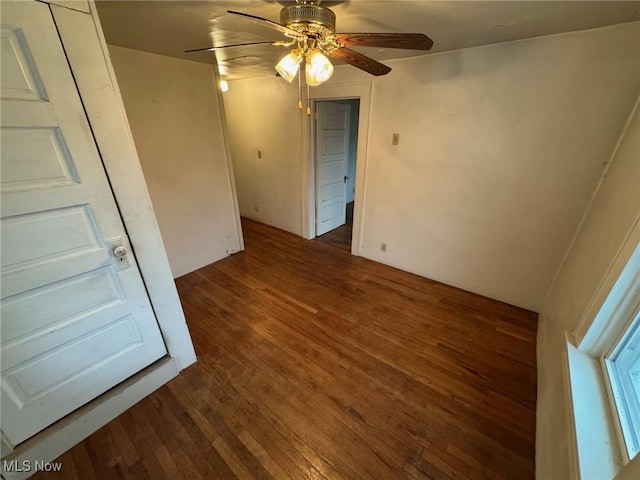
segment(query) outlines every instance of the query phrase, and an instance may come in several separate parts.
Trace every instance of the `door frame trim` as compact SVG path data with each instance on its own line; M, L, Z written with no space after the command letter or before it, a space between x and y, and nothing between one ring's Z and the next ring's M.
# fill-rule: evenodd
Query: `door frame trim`
M130 242L134 250L139 269L166 345L169 356L161 359L19 445L12 445L8 439L0 435L1 459L51 461L173 378L182 370L197 360L173 278L125 112L123 103L93 0L38 0L48 4L75 82L110 185ZM34 472L15 473L2 471L3 478L25 478ZM87 3L91 12L86 12L73 8Z
M326 107L329 102L337 102L332 105L338 105L347 106L348 118L347 120L349 124L346 133L348 144L350 139L352 126L350 120L353 107L352 103L339 103L357 99L359 105L359 98L355 99L343 100L313 100L314 121L312 123L313 132L311 138L311 142L314 173L314 193L315 207L313 211L315 219L315 232L316 236L322 235L342 226L346 223L346 176L349 165L349 147L345 153L346 157L343 175L339 175L345 178L340 180L344 184L343 193L343 217L344 223L336 227L332 227L328 231L318 234L320 219L320 210L319 205L321 193L318 187L318 183L322 181L318 176L321 169L320 164L318 148L319 127L318 116L321 107ZM356 166L357 164L357 150L356 152ZM357 144L357 138L355 143Z
M303 164L301 181L302 189L302 215L303 237L309 239L316 238L315 213L315 160L314 129L315 102L322 100L333 100L360 99L360 105L358 127L357 156L355 185L353 231L352 236L351 253L356 256L360 255L362 248L363 217L365 205L366 191L367 153L372 94L372 82L358 83L315 87L311 90L310 101L312 108L312 116L304 116L303 133L303 150L306 156L306 160Z
M110 184L131 244L157 320L170 356L176 359L180 371L196 361L195 353L171 271L164 246L133 139L105 40L94 3L90 1L91 15L55 5L50 5L57 28Z

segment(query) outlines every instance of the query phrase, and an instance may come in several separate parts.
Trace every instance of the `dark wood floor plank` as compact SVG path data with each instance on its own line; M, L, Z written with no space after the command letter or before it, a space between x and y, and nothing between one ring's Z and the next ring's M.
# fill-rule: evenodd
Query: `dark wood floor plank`
M115 440L110 436L107 428L102 428L89 437L85 443L90 460L97 477L101 479L110 479L119 480L123 478L124 474L120 466L122 462L120 455L114 450Z
M119 418L122 420L122 425L128 437L135 448L137 453L141 460L140 466L145 468L140 468L140 473L144 472L147 478L153 479L158 478L165 478L166 475L157 458L152 444L148 439L142 426L137 420L137 416L134 411L137 406L122 414Z
M76 471L81 473L82 479L93 480L99 480L94 469L87 451L87 443L84 442L72 449L72 456ZM62 471L62 475L65 476L65 470L63 465Z
M124 463L125 467L131 467L138 462L139 457L129 437L123 427L121 422L121 418L117 418L109 424L107 426L110 432L111 436L115 443L117 451L120 453L121 458Z
M178 279L177 285L199 362L60 458L69 465L60 476L40 474L34 478L239 479L327 480L332 479L414 479L505 480L534 478L534 444L536 391L535 346L537 318L533 313L350 255L351 224L311 241L252 221L242 220L247 250Z
M260 439L265 438L263 445L268 443L272 446L271 453L278 462L292 478L298 478L297 469L304 479L311 478L320 480L325 478L318 470L327 471L329 467L326 463L319 460L317 456L312 456L309 461L305 454L305 444L292 430L280 428L276 418L269 416L269 411L263 407L257 408L253 402L244 398L231 384L226 381L220 385L207 381L211 394L208 398L209 405L226 415L237 418L248 418L241 428L247 428L252 434ZM210 368L211 358L207 355L202 355L198 367L206 371L210 379L221 377ZM314 467L314 463L319 464L318 468ZM202 382L201 377L197 382Z
M276 463L291 479L322 478L319 473L298 451L293 444L297 439L291 437L290 432L285 432L289 438L282 435L278 429L274 427L274 422L272 418L265 418L264 409L255 408L240 395L234 395L234 402L228 401L229 397L225 391L230 390L230 385L226 382L223 388L215 384L209 383L209 395L207 399L213 409L237 419L241 418L245 420L239 425L239 435L242 440L242 435L246 432L253 437ZM208 359L202 358L200 366L206 365ZM195 381L201 382L201 378Z
M477 416L475 412L470 412L470 414L472 417L472 418L476 416ZM331 364L331 362L328 362L328 364ZM282 318L281 315L280 318ZM273 307L272 308L273 310Z

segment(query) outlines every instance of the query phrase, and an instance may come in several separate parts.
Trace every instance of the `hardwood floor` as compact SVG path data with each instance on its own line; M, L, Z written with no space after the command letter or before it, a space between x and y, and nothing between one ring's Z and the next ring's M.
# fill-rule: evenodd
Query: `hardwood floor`
M247 250L176 280L199 359L198 363L64 455L63 477L73 479L234 479L533 479L536 386L535 343L537 315L529 312L350 255L339 230L311 242L250 220L242 221ZM33 478L62 478L48 473Z
M346 221L345 225L329 232L316 239L316 241L335 248L343 252L350 253L351 251L351 245L353 225L354 202L351 202L346 205Z

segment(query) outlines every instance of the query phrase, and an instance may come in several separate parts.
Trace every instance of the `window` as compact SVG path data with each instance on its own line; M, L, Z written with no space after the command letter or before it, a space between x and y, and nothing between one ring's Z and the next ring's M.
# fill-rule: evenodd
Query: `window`
M640 450L640 330L640 315L636 307L632 322L621 338L614 346L609 354L602 358L605 369L606 377L609 381L609 391L613 401L618 422L618 427L629 459L633 458Z
M640 447L640 244L630 242L620 253L596 293L573 334L575 342L567 338L567 363L573 438L576 454L572 462L577 479L611 479L632 463L637 469Z

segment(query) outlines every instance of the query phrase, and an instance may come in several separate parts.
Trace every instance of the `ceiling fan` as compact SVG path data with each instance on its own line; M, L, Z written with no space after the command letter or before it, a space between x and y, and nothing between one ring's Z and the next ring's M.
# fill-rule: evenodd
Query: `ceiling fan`
M228 10L229 14L236 15L258 24L278 31L287 37L287 41L257 42L212 47L188 50L184 53L210 51L247 46L268 44L293 48L275 67L279 75L290 83L295 78L303 60L305 61L305 75L307 86L317 86L330 78L333 72L333 66L327 57L340 60L376 76L384 75L390 72L391 68L348 47L369 47L420 50L429 50L434 42L427 36L421 33L336 33L336 14L328 8L320 5L321 0L296 0L296 3L282 8L280 12L280 23L246 13Z
M400 48L410 50L429 50L433 45L433 40L421 33L336 33L336 14L328 8L320 5L321 0L296 0L295 4L286 6L280 10L280 23L246 13L227 10L229 14L236 15L269 28L276 30L288 37L288 41L245 43L194 49L185 52L215 51L220 49L254 45L296 46L289 55L293 54L291 58L297 67L303 59L309 64L314 62L311 58L316 52L345 62L373 75L384 75L392 71L389 67L348 47ZM298 69L291 75L280 74L289 81L293 80Z

